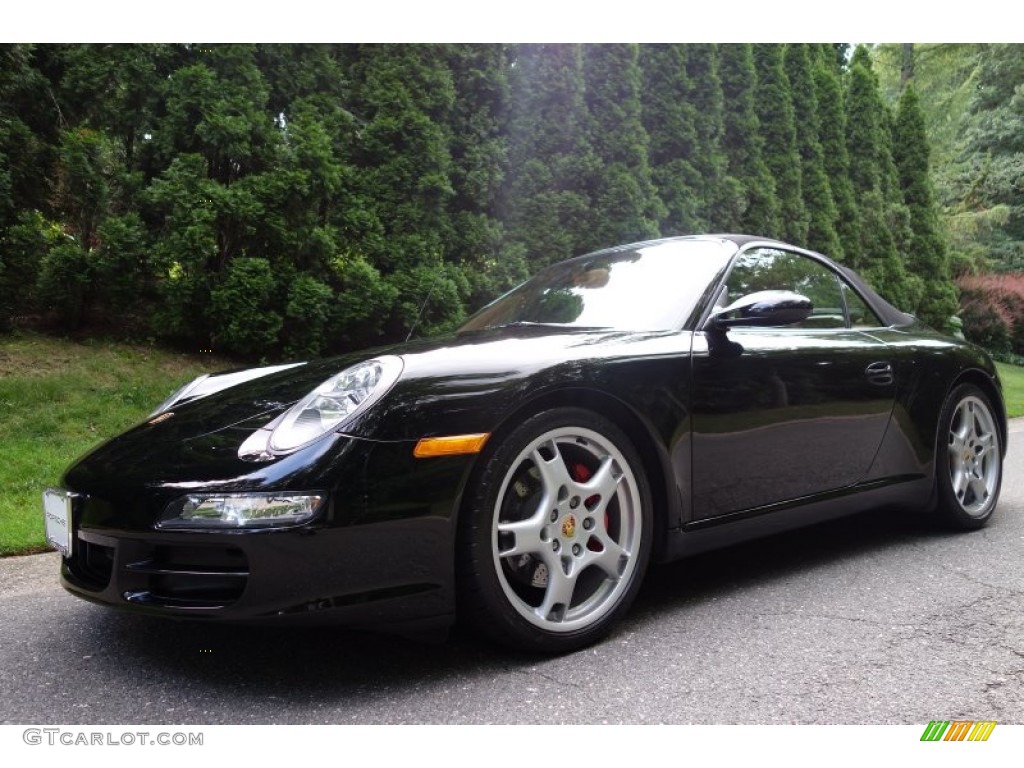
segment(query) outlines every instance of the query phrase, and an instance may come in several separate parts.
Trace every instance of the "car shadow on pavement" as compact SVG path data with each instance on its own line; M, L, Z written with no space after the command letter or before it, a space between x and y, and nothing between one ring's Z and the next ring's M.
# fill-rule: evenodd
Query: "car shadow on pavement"
M715 550L671 563L653 566L646 577L644 586L634 606L634 612L653 612L700 603L755 586L760 587L803 573L813 576L817 570L834 568L868 554L875 555L909 546L919 546L935 539L954 539L963 534L942 529L934 524L928 516L899 509L883 508Z

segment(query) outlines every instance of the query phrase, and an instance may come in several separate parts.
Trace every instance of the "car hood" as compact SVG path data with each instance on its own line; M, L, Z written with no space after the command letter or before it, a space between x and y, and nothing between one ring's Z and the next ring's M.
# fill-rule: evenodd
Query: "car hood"
M624 347L636 351L661 338L674 337L673 348L678 348L678 334L526 326L486 330L388 346L297 365L173 407L94 449L69 472L81 474L86 465L105 466L175 465L181 467L180 478L204 466L219 476L232 476L247 466L250 472L255 466L237 458L238 447L256 430L267 425L322 382L349 366L385 354L401 356L404 364L403 374L386 397L345 427L345 435L379 441L415 440L427 435L490 431L497 416L536 389L585 378L585 368L604 370L587 362L621 354ZM300 455L327 450L319 442L289 457L301 463Z
M176 405L168 410L173 416L156 417L135 428L148 440L166 442L192 440L227 429L251 430L266 425L327 379L352 365L383 355L400 355L404 364L403 372L392 393L399 393L431 383L453 396L459 393L474 393L534 374L543 369L582 358L602 357L609 347L629 340L653 335L602 329L567 329L541 326L517 326L450 335L376 348L304 363L251 380L201 398ZM360 434L366 421L349 424L349 432Z

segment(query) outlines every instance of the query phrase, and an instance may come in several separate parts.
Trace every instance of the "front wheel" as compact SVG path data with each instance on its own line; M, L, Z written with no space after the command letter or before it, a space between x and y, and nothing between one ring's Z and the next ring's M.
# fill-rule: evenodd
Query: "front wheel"
M506 645L532 651L564 652L588 645L603 636L632 601L640 585L648 561L652 535L651 493L637 453L627 436L613 423L591 412L571 407L545 411L523 423L486 454L462 520L460 547L460 614L473 626Z
M974 385L964 384L955 388L944 405L939 424L938 449L936 460L938 511L944 521L959 529L977 529L985 525L996 508L1001 485L1003 456L1000 435L988 396Z

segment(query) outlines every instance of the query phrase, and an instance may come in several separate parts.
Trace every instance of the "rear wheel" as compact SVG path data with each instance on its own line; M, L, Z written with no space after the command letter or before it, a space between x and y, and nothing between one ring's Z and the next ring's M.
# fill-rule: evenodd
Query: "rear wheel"
M962 529L976 529L985 525L994 511L998 500L1002 477L1002 451L1000 435L990 400L984 392L974 385L964 384L955 388L944 405L939 424L939 450L936 456L938 512L947 523Z
M602 637L633 600L646 568L652 535L650 492L638 456L627 436L615 424L589 411L567 407L540 413L514 430L486 456L462 524L460 547L460 612L463 618L499 642L526 650L561 653L582 647Z

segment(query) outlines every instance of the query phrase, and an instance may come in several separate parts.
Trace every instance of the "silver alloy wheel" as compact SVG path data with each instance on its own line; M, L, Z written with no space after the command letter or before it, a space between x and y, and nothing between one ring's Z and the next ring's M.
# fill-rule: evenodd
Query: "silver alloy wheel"
M1001 467L1001 455L998 432L989 407L982 399L972 395L963 398L956 407L950 425L948 452L951 487L961 508L970 516L979 517L987 514L999 486Z
M562 427L544 433L528 444L511 464L497 496L492 525L492 555L500 585L511 606L530 623L546 631L562 633L586 629L613 610L630 587L640 552L644 512L636 477L620 450L608 438L582 427Z

